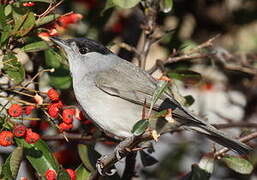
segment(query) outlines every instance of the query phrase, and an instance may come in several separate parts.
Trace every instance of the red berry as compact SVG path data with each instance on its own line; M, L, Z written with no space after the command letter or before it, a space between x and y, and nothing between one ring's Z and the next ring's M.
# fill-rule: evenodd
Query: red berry
M15 125L13 129L14 136L18 137L22 137L25 136L26 132L26 126L22 124L17 124L19 125Z
M22 109L20 105L16 104L12 104L8 110L9 115L13 117L17 117L21 115L22 113Z
M67 124L64 122L63 122L59 124L59 129L61 132L69 130L73 128L73 124Z
M63 106L63 104L61 100L58 101L53 103L52 104L52 105L57 107L58 108L62 108Z
M31 7L35 5L35 3L33 2L24 2L22 5L25 7Z
M49 89L47 93L49 98L53 101L58 101L59 99L59 94L55 89L51 88L52 89Z
M2 146L6 146L4 147L11 145L13 142L13 133L9 131L2 131L0 134L0 145Z
M31 114L32 110L36 108L35 107L34 105L28 105L30 106L26 106L25 111L26 116L27 115Z
M56 171L52 169L48 169L45 174L46 179L49 180L56 180L57 179L57 175Z
M73 117L75 113L74 109L64 109L62 113L62 117L64 122L68 124L71 124L73 121Z
M25 177L21 177L21 179L19 180L29 180Z
M63 16L60 17L59 20L60 23L63 28L67 28L68 25L71 24L75 23L84 17L80 14L74 13L71 14Z
M27 129L26 136L25 137L25 141L30 144L34 144L35 143L40 139L40 135L34 132L30 129Z
M66 169L66 170L70 176L71 180L76 180L76 172L74 170L70 169Z
M49 106L48 107L48 114L53 118L57 118L58 117L59 109L59 108L52 104Z

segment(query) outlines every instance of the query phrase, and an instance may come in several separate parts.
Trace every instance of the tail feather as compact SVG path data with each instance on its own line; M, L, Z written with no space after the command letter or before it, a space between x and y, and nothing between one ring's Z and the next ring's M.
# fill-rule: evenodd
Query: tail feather
M242 155L250 153L252 150L252 148L241 142L226 135L225 134L214 127L210 125L206 124L205 125L201 125L197 127L196 126L192 126L188 127L187 128L191 129L205 135L210 139L223 146L233 150L237 152Z

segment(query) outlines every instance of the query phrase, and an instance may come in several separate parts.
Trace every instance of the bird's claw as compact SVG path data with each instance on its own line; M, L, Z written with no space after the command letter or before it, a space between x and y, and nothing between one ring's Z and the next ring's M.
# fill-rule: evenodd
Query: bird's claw
M96 168L98 172L101 176L106 176L104 175L110 176L114 175L117 171L116 169L110 169L109 172L105 172L107 171L104 169L104 165L103 160L107 158L108 156L109 155L105 155L101 156L97 161L96 164Z

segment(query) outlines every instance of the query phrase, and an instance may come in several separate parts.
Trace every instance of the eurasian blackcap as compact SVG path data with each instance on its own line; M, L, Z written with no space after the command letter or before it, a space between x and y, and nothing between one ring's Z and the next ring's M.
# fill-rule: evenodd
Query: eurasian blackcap
M79 38L64 40L57 38L51 38L51 40L64 49L67 55L73 80L73 86L75 95L77 100L90 118L104 131L112 134L118 137L123 138L132 136L131 130L133 126L142 116L142 111L145 101L148 108L152 97L158 85L158 81L151 76L146 72L135 65L117 56L104 46L93 40L85 38ZM164 106L172 109L172 117L185 128L194 130L206 136L216 142L224 146L232 149L241 154L248 153L252 148L240 142L227 136L205 121L196 116L184 107L169 93L165 92L160 98L154 106L154 110L158 111Z

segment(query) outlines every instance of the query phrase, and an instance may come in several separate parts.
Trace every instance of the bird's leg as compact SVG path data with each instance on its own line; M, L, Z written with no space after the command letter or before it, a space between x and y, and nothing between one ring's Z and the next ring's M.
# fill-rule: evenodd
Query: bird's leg
M112 159L113 155L118 159L116 160L121 160L126 154L127 153L131 151L130 146L133 142L135 138L135 136L132 136L127 138L118 144L114 150L114 152L113 154L109 154L101 156L97 161L96 166L98 172L101 176L106 175L113 175L116 171L115 169L111 169L109 172L105 172L105 166L107 165L106 161L107 162L110 160L108 159Z
M126 153L131 151L129 147L132 142L134 141L135 137L136 136L132 136L128 137L124 140L119 143L115 148L114 150L115 156L118 160L120 160L124 157L125 153Z

